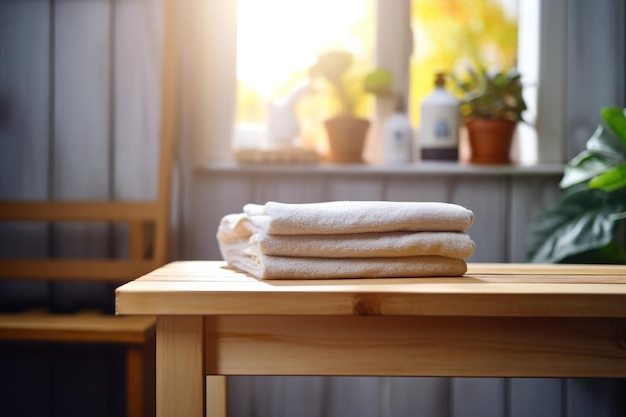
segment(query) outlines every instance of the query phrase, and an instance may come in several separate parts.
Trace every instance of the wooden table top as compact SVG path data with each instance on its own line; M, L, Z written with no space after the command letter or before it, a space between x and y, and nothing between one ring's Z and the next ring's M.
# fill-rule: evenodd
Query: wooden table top
M345 315L477 316L534 317L626 317L626 266L612 265L565 265L470 263L466 275L456 278L410 278L303 280L261 280L229 267L223 261L176 261L118 288L116 292L117 314L184 315Z

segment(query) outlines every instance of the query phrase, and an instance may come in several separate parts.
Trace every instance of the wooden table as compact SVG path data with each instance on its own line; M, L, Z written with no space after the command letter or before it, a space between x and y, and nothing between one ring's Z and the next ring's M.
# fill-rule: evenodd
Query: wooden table
M459 278L430 278L262 281L232 269L217 261L188 261L172 263L117 289L117 313L134 315L157 315L157 412L159 416L226 416L226 375L334 375L588 377L626 377L626 266L507 264L470 264L466 276Z

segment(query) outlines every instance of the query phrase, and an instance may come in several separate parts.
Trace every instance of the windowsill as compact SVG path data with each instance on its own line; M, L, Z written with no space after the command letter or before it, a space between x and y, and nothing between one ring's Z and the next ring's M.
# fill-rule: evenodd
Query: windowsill
M511 176L562 176L565 164L555 163L543 163L531 165L497 165L493 166L451 162L425 161L408 164L342 164L320 163L241 163L233 161L211 161L200 165L197 169L202 172L223 173L231 173L280 174L308 174L315 175L330 174L353 175L377 175L408 176L451 175L500 176L504 175Z

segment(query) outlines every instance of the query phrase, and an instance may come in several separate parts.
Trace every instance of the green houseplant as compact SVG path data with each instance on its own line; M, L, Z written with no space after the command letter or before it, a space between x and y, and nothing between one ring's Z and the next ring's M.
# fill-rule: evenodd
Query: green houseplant
M311 79L321 78L326 81L335 102L336 110L336 115L328 119L324 123L328 138L329 150L328 159L333 162L344 162L351 163L363 161L362 154L370 121L359 114L359 104L366 94L370 93L378 97L391 96L391 86L394 78L388 71L380 69L362 75L353 70L354 58L352 54L342 51L331 51L319 56L317 61L310 71Z
M523 121L523 113L527 107L522 94L523 90L521 75L514 70L504 71L490 71L478 64L475 68L469 68L467 77L462 80L453 76L457 86L462 95L460 110L464 123L468 130L471 152L471 162L476 163L497 164L510 163L510 148L517 123Z
M626 263L626 252L624 248L624 237L623 221L626 217L626 117L623 109L618 107L604 107L600 112L602 122L588 141L584 150L566 164L560 186L563 191L559 198L541 212L530 225L527 243L528 261L540 263Z

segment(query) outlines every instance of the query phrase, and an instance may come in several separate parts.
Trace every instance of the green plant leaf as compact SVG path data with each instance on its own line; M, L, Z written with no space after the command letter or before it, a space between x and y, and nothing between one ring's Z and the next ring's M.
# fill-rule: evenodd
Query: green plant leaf
M605 107L601 109L600 113L603 120L606 124L620 140L622 142L622 146L626 148L626 116L623 109L618 107Z
M606 191L614 191L626 187L626 164L622 164L603 173L592 179L589 183L589 188L595 188L600 189Z
M612 158L621 162L622 161L626 160L626 148L611 130L601 125L600 124L586 144L586 149L592 152L601 154L609 158Z
M584 150L569 162L566 165L563 176L559 185L563 189L588 181L612 168L615 164L615 161L606 157L605 155Z
M365 75L363 82L364 84L364 90L369 93L373 94L380 97L385 96L392 96L392 91L391 89L393 81L393 75L388 71L384 69L377 69Z
M560 183L560 187L564 189L589 180L621 164L626 162L626 149L611 131L600 125L586 144L587 149L583 151L567 163L565 168L563 177Z
M527 243L529 261L539 263L555 263L571 256L606 246L612 241L616 231L618 223L615 216L624 210L623 194L609 193L595 189L588 189L585 184L568 189L557 200L536 217L530 226Z

